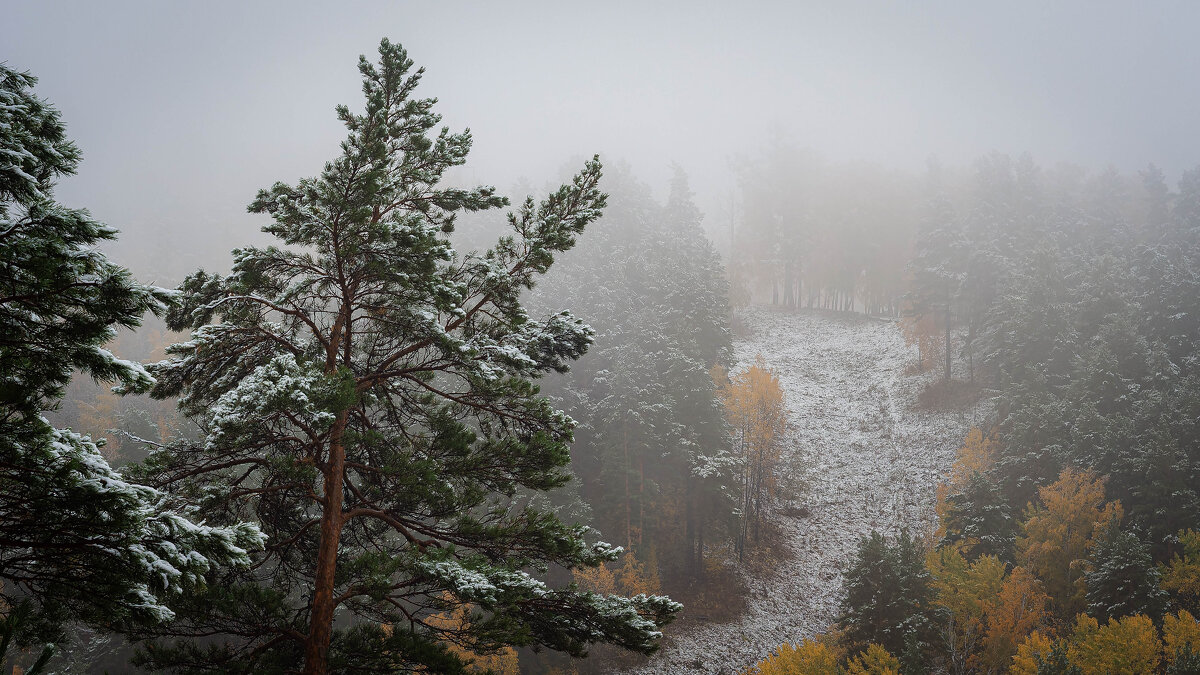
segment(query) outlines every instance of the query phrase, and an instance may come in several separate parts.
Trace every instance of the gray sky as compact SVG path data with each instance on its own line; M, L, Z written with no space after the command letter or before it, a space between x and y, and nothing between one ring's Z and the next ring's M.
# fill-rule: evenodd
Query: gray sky
M1 0L0 59L40 77L39 92L58 106L85 156L78 176L64 183L58 196L71 205L86 206L129 236L157 240L164 256L177 255L169 242L237 245L262 223L243 211L258 188L318 172L344 134L332 111L339 102L359 106L358 54L372 54L383 35L401 43L428 72L420 94L439 97L446 124L471 127L477 143L466 178L507 189L521 176L539 185L554 178L566 161L597 153L624 161L662 193L673 161L686 168L712 222L732 187L728 158L735 154L754 154L774 130L832 160L867 160L917 170L931 154L958 165L991 150L1032 153L1042 165L1063 161L1133 170L1154 161L1173 178L1199 162L1200 52L1194 45L1200 2L724 2L443 2L74 2Z

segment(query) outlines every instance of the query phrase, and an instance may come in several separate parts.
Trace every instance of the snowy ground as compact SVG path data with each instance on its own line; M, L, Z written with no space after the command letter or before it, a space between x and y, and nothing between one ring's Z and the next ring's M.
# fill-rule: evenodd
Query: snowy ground
M745 319L755 335L734 344L739 365L746 366L760 353L780 377L790 414L784 461L803 470L808 484L797 503L810 509L808 517L777 516L793 556L764 576L747 578L748 610L738 622L687 626L682 634L671 634L658 654L635 673L739 673L785 641L793 642L825 631L836 617L843 571L860 537L873 529L892 534L905 525L915 534L926 532L933 518L936 485L969 427L984 414L984 403L964 411L926 412L914 410L916 397L929 375L905 376L905 368L915 360L915 351L906 346L896 323L812 311L788 312L759 308L749 310Z

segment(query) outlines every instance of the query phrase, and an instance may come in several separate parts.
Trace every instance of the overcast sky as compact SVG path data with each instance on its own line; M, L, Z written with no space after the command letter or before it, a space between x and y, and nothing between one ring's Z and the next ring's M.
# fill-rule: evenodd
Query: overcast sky
M661 191L674 161L690 172L701 203L713 220L730 191L729 156L754 153L774 131L835 161L857 159L917 170L931 154L948 164L962 164L987 151L1032 152L1040 164L1069 161L1096 168L1136 169L1154 161L1172 177L1200 162L1200 51L1194 44L1200 13L1198 2L616 2L189 2L73 2L0 0L0 61L40 77L38 91L62 110L70 134L85 152L79 175L63 184L58 196L73 206L85 206L126 233L158 240L239 237L262 223L243 211L258 188L318 172L344 134L332 111L338 103L360 104L357 55L373 54L381 36L402 43L427 73L420 94L437 97L447 125L471 127L477 141L467 177L506 189L522 176L538 186L556 177L565 162L594 154L629 161L635 172Z

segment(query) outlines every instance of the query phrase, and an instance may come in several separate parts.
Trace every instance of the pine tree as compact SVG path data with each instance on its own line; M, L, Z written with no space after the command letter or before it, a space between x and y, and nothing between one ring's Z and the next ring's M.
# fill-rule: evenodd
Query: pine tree
M915 658L928 648L932 635L933 593L920 544L904 531L892 546L877 532L861 539L856 555L845 575L846 594L842 602L839 624L845 628L846 643L853 649L861 649L870 643L877 643L892 654L908 653ZM904 663L906 671L921 664Z
M1159 587L1160 574L1153 563L1148 546L1131 532L1115 530L1100 539L1088 557L1088 570L1085 575L1086 595L1089 614L1103 620L1139 614L1155 617L1161 616L1166 606L1166 592Z
M1013 546L1019 526L1003 493L998 486L982 473L973 472L959 491L949 494L946 499L943 522L946 533L940 545L957 545L969 561L984 555L991 555L1011 564L1013 560Z
M604 208L598 160L540 203L528 198L508 220L511 232L483 254L458 255L447 240L458 212L494 209L507 203L490 188L441 188L443 172L464 163L472 142L469 132L436 131L435 100L412 96L422 77L402 47L383 40L378 65L359 59L367 108L360 114L339 106L338 116L349 131L340 155L318 177L261 191L249 210L272 217L265 230L283 245L236 249L230 276L194 272L183 284L181 306L167 314L172 330L192 330L191 340L170 348L172 358L154 366L156 397L180 396L180 405L206 432L202 444L169 447L149 460L159 483L197 499L214 521L253 516L270 537L253 570L212 586L168 635L215 638L151 645L142 658L148 666L222 669L241 672L450 669L457 661L440 643L449 636L426 618L469 602L480 612L454 642L478 653L527 644L583 655L590 643L606 642L649 653L679 605L662 596L623 598L551 587L533 575L553 564L567 569L615 559L620 549L585 542L588 528L563 524L552 512L532 506L529 497L564 485L573 421L540 396L535 380L585 353L593 331L564 311L535 321L521 305L521 296Z
M116 327L136 327L146 311L162 313L172 301L171 292L136 282L127 270L109 261L94 246L113 239L117 231L93 219L86 210L67 208L53 199L56 178L74 173L81 158L77 147L67 139L58 111L32 92L36 78L0 65L0 581L3 645L63 640L62 623L77 620L104 627L160 622L173 617L165 598L202 583L218 564L248 564L246 548L260 543L256 529L233 521L222 529L195 524L184 507L157 490L130 481L108 465L95 441L68 430L53 428L40 414L57 406L74 371L80 370L99 382L116 382L124 392L144 392L155 382L139 364L118 358L103 347L116 336Z

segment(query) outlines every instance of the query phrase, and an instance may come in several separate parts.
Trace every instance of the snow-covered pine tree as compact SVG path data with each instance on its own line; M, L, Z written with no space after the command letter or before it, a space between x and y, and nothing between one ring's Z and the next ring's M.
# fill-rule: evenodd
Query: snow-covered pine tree
M167 315L172 329L192 331L191 341L170 348L172 358L150 368L159 379L155 396L180 396L180 406L206 432L201 445L172 447L150 458L160 484L195 497L214 521L255 518L270 537L252 572L231 574L194 603L193 612L164 635L196 638L153 646L142 654L145 665L243 672L461 670L445 642L485 654L504 645L543 646L581 656L591 643L611 643L649 653L680 605L660 596L622 598L551 587L534 575L552 566L571 568L614 559L620 549L584 541L590 532L531 505L527 495L564 485L573 421L540 396L534 380L547 371L562 371L590 345L592 330L565 311L532 320L519 298L604 208L598 159L539 204L528 198L509 220L511 232L483 254L458 255L448 241L457 212L493 209L508 203L490 187L467 189L440 187L444 171L464 163L472 142L469 132L436 131L435 99L413 98L422 75L400 45L381 42L378 65L359 59L367 108L360 114L339 106L338 115L349 131L340 155L318 177L261 191L249 208L274 220L263 228L283 245L237 249L229 277L197 272L184 281L181 306ZM478 608L467 631L449 631L427 618L467 602Z
M1007 563L1012 563L1014 543L1019 525L1000 487L988 475L975 471L969 476L965 485L947 496L943 523L947 533L938 545L956 545L968 560L973 561L984 555L992 555Z
M53 200L55 179L75 172L81 155L68 139L58 111L34 93L35 77L0 66L0 569L3 645L61 641L64 623L75 620L105 627L169 619L172 613L161 598L202 582L215 564L250 562L245 548L261 543L256 529L232 520L227 528L197 525L161 491L130 482L108 464L93 441L69 430L55 429L40 414L55 407L76 368L99 381L116 382L127 392L146 391L154 382L140 365L120 359L102 347L116 335L114 327L137 327L144 312L162 313L172 298L171 292L136 282L127 270L111 262L93 247L115 237L116 231L92 218L86 210L67 208Z
M1140 614L1155 618L1161 617L1168 604L1168 595L1160 586L1161 572L1154 565L1149 546L1133 533L1115 527L1098 541L1089 554L1085 582L1088 614L1101 621Z
M861 537L855 557L845 573L845 595L841 604L839 623L844 630L844 641L853 650L864 648L869 643L880 644L893 654L905 654L905 672L925 672L919 665L921 654L933 643L934 609L930 574L924 563L923 547L904 530L891 546L882 535L873 531L869 537Z

